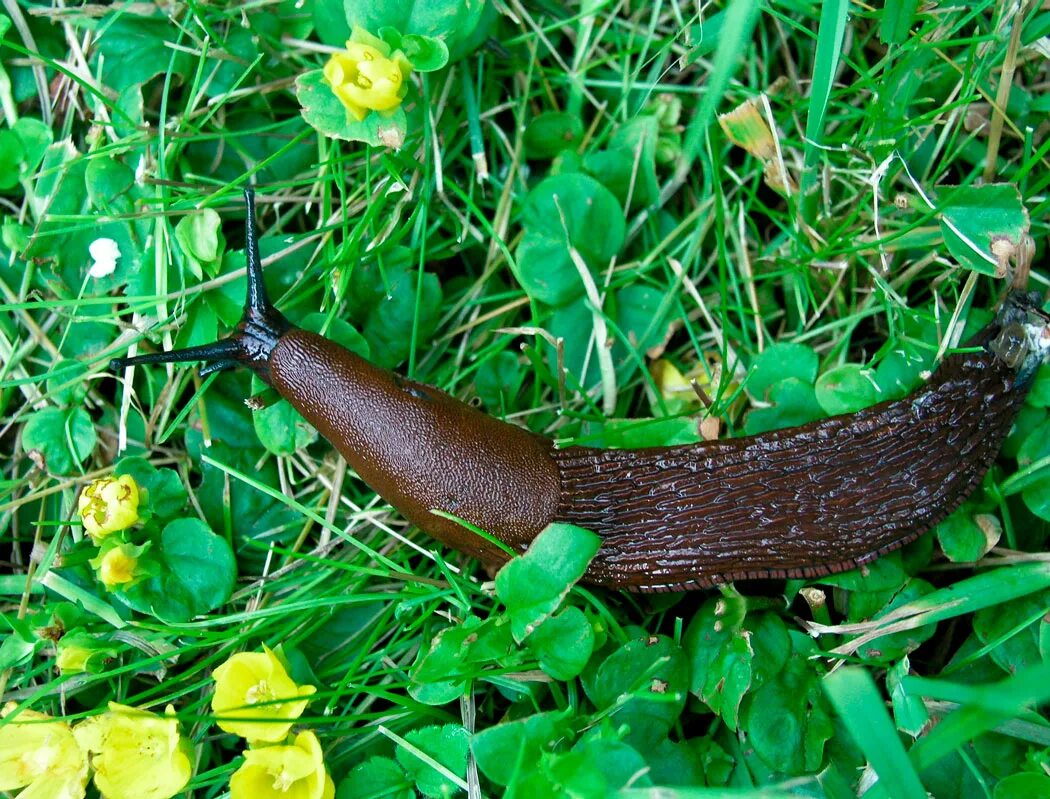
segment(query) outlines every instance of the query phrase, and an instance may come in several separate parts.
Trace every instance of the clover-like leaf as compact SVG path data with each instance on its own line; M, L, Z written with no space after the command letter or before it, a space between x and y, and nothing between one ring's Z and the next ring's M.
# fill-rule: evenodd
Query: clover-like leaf
M574 583L582 577L601 543L597 535L585 529L564 523L552 523L534 539L526 553L508 562L497 574L495 582L497 595L506 606L511 622L514 639L520 643L556 611Z

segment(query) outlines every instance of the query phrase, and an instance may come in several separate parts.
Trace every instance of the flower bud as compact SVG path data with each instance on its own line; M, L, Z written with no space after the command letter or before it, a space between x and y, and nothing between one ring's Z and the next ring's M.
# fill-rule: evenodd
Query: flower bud
M96 544L114 533L127 529L139 521L138 509L140 492L135 480L129 475L123 475L119 477L108 477L93 481L82 492L78 501L78 513L82 518L85 529Z
M96 569L96 575L109 592L128 587L147 574L140 562L140 557L149 545L137 546L125 543L116 543L110 546L107 542L98 556L88 562Z

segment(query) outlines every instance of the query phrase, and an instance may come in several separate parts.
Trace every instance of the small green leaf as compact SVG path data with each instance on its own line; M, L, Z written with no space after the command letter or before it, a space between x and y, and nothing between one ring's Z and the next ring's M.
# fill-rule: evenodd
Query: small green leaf
M184 622L218 607L230 599L237 572L233 553L226 540L214 534L206 524L195 518L184 518L169 522L161 532L160 543L161 573L114 595L134 609L153 615L164 621L175 623Z
M1043 620L1043 614L1050 605L1050 591L1043 591L1038 593L1012 600L978 611L973 617L973 629L980 643L993 646L990 653L991 659L1004 671L1014 674L1028 667L1043 663L1040 647L1040 632L1046 624Z
M356 266L350 279L351 311L367 342L372 361L383 368L395 368L408 359L413 343L413 328L417 346L425 342L437 326L442 306L443 291L438 276L429 272L421 273L402 259L381 266L375 262L367 262Z
M875 370L874 378L881 399L898 399L904 397L918 385L921 380L921 373L931 367L934 356L934 350L921 350L910 345L902 345L891 350L878 365Z
M23 171L23 165L25 161L25 153L21 143L16 134L9 130L0 130L0 190L7 190L16 186Z
M878 388L873 380L873 372L857 364L844 364L824 372L817 380L815 387L815 396L822 409L829 415L849 414L875 404L879 398Z
M600 538L590 531L566 523L552 523L535 538L524 555L514 558L501 568L495 579L496 594L506 606L511 620L514 639L520 643L555 612L575 582L581 578L600 545Z
M459 777L465 776L470 736L462 726L454 724L439 726L430 726L410 732L405 736L405 740ZM427 797L452 797L461 789L428 763L419 758L416 753L403 746L399 746L396 752L397 761L405 770L420 792Z
M114 475L130 475L143 490L140 497L140 516L145 516L148 511L148 518L167 520L184 510L188 499L187 491L178 472L170 468L157 469L143 457L125 457L114 466Z
M555 744L570 735L569 710L540 713L518 720L505 722L478 732L474 735L471 747L479 768L490 781L503 786L509 785L519 773L527 773L532 770L543 752L551 750Z
M768 399L772 406L752 408L746 415L744 429L747 434L751 435L803 424L824 417L825 413L817 401L813 385L795 377L789 377L773 384L768 391Z
M123 13L118 9L110 14L98 28L98 37L94 40L95 55L91 62L92 74L101 73L101 84L110 90L120 92L127 88L145 83L155 76L166 73L172 76L185 75L191 63L190 54L167 39L180 35L178 29L173 27L166 17L151 17Z
M22 431L22 447L26 452L37 451L43 459L45 467L49 473L63 475L72 473L92 452L97 440L95 430L90 417L84 408L79 407L69 410L47 407L28 416Z
M221 218L213 209L207 208L183 217L175 227L175 236L194 274L200 279L205 271L214 278L220 266L225 242L221 232Z
M527 157L534 159L551 159L566 149L575 150L583 139L584 127L579 115L558 111L542 113L532 120L525 129L523 140Z
M569 253L575 249L593 275L606 268L622 247L626 232L623 210L614 195L595 179L579 173L567 173L546 178L529 193L522 213L525 232L512 265L516 277L531 298L555 306L565 305L585 292L579 270Z
M1017 451L1018 466L1024 467L1050 457L1050 419L1046 419L1029 432ZM1032 513L1042 519L1050 521L1050 469L1045 468L1040 470L1030 483L1022 490L1022 500Z
M1040 773L1029 772L1014 774L998 782L995 787L991 799L1032 799L1036 797L1043 797L1050 796L1050 777Z
M88 371L88 367L80 361L65 359L54 364L51 369L51 376L47 379L46 388L50 399L58 405L67 406L78 404L83 401L88 392L89 386L82 378Z
M776 675L752 694L745 726L749 739L759 757L776 772L796 774L812 769L821 762L824 742L831 737L833 730L829 716L819 704L821 698L816 675L809 663L801 658L794 658Z
M1038 370L1032 384L1026 399L1027 404L1042 408L1046 408L1050 407L1050 364L1043 364Z
M270 452L277 455L290 455L316 441L318 437L316 429L304 420L299 412L286 401L281 401L253 413L253 421L256 433L265 448Z
M1030 225L1027 211L1022 201L1018 187L1014 184L988 184L979 186L942 187L945 198L939 209L941 213L941 227L947 249L961 265L983 274L994 276L1004 274L1010 254L1019 252Z
M743 628L746 610L744 600L723 597L706 601L688 626L683 637L683 647L688 657L692 679L689 689L715 713L721 715L730 730L736 730L741 699L751 686L754 654L749 634Z
M414 799L413 783L398 764L392 758L375 756L354 767L340 783L336 795L336 799Z
M976 562L991 550L998 542L1002 532L1001 525L996 517L986 514L976 514L973 503L966 503L935 527L936 536L943 552L951 562L962 563Z
M813 349L806 345L780 341L769 346L757 357L748 373L746 387L750 395L759 400L764 400L772 386L788 378L796 378L804 383L813 384L817 376L819 365L818 357Z
M40 120L30 116L23 116L12 127L12 131L18 138L22 148L23 160L23 177L30 177L40 164L47 149L53 143L53 135L50 127Z
M914 737L918 736L930 720L929 714L921 697L909 693L906 686L902 683L902 679L908 675L910 666L908 657L904 657L887 671L887 680L886 684L891 698L895 722L898 729Z
M135 183L135 175L133 170L122 162L109 157L95 157L90 160L85 171L85 182L89 200L94 208L107 213L127 213L133 209L128 194Z
M496 415L503 415L514 408L516 399L525 377L525 372L520 363L518 356L511 352L501 351L483 362L479 367L475 379L475 391L477 395L491 412Z
M407 120L403 110L400 106L387 115L372 111L360 122L353 118L332 91L324 79L322 70L315 70L300 75L295 82L296 95L301 107L301 113L306 122L320 133L326 136L343 140L364 142L370 145L399 149L404 143L407 127Z
M495 15L490 3L456 0L355 0L344 0L346 19L351 26L358 26L370 32L376 32L388 26L402 33L436 38L444 40L453 59L460 58L484 39Z
M395 28L387 26L378 30L378 36L395 50L401 50L415 71L420 72L433 72L441 69L448 63L449 57L448 47L443 40L429 36L413 34L403 35Z
M594 632L591 624L579 608L569 607L543 622L526 640L526 645L537 656L541 669L556 680L567 681L579 675L588 662L594 647Z
M610 138L606 150L589 153L584 159L584 169L609 189L625 207L629 200L631 209L637 209L648 205L658 198L659 189L655 168L657 143L659 138L659 123L655 116L643 115L634 118L619 127Z
M630 728L623 740L640 751L647 751L664 739L684 708L690 681L690 665L683 650L667 636L651 635L630 641L609 655L599 666L592 679L584 682L584 689L599 711L610 710L609 717L616 725L625 724Z

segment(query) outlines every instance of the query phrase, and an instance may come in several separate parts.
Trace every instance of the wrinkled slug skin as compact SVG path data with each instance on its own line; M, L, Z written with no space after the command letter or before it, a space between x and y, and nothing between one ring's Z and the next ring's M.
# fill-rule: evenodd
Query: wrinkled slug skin
M456 523L430 513L436 507L479 526L519 553L551 521L571 522L595 531L604 540L584 579L591 583L641 592L693 589L737 579L819 576L851 568L912 541L955 509L976 487L995 458L1027 391L1014 385L1014 371L988 351L948 356L917 393L854 413L755 436L680 446L633 450L555 449L548 440L489 416L437 390L384 371L322 337L295 328L282 336L270 356L270 377L275 388L340 451L365 482L415 524L444 543L495 566L508 558L499 548Z
M273 387L330 441L369 486L424 531L452 547L493 565L508 559L501 549L455 522L430 513L438 508L480 527L519 552L553 519L559 496L558 474L548 441L525 430L493 418L435 388L412 381L379 368L323 337L295 328L282 336L268 359Z
M697 588L736 579L819 576L849 569L912 541L956 509L977 486L995 458L1027 391L1014 387L1014 372L989 352L949 356L918 391L901 400L884 402L856 413L750 437L667 448L611 451L572 447L555 453L563 488L556 518L594 530L604 540L587 576L595 583L643 592Z

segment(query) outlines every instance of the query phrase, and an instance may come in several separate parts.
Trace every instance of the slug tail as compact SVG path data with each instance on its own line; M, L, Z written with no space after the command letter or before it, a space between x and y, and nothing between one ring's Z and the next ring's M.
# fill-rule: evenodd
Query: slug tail
M574 523L598 533L604 541L585 579L609 586L647 592L706 587L731 580L817 577L859 566L912 541L949 515L976 489L995 458L1023 401L1035 369L1050 356L1050 329L1035 297L1018 292L1007 297L994 321L968 344L984 349L949 355L926 383L909 396L845 415L754 436L673 447L632 450L595 450L576 446L553 452L562 488L556 520Z
M110 363L110 371L117 371L130 366L163 363L205 362L200 372L202 376L243 366L253 369L261 377L269 383L269 356L279 340L292 326L270 301L264 283L255 219L254 189L247 187L244 191L246 207L246 252L247 292L243 315L234 332L228 337L211 344L127 358L113 359Z

